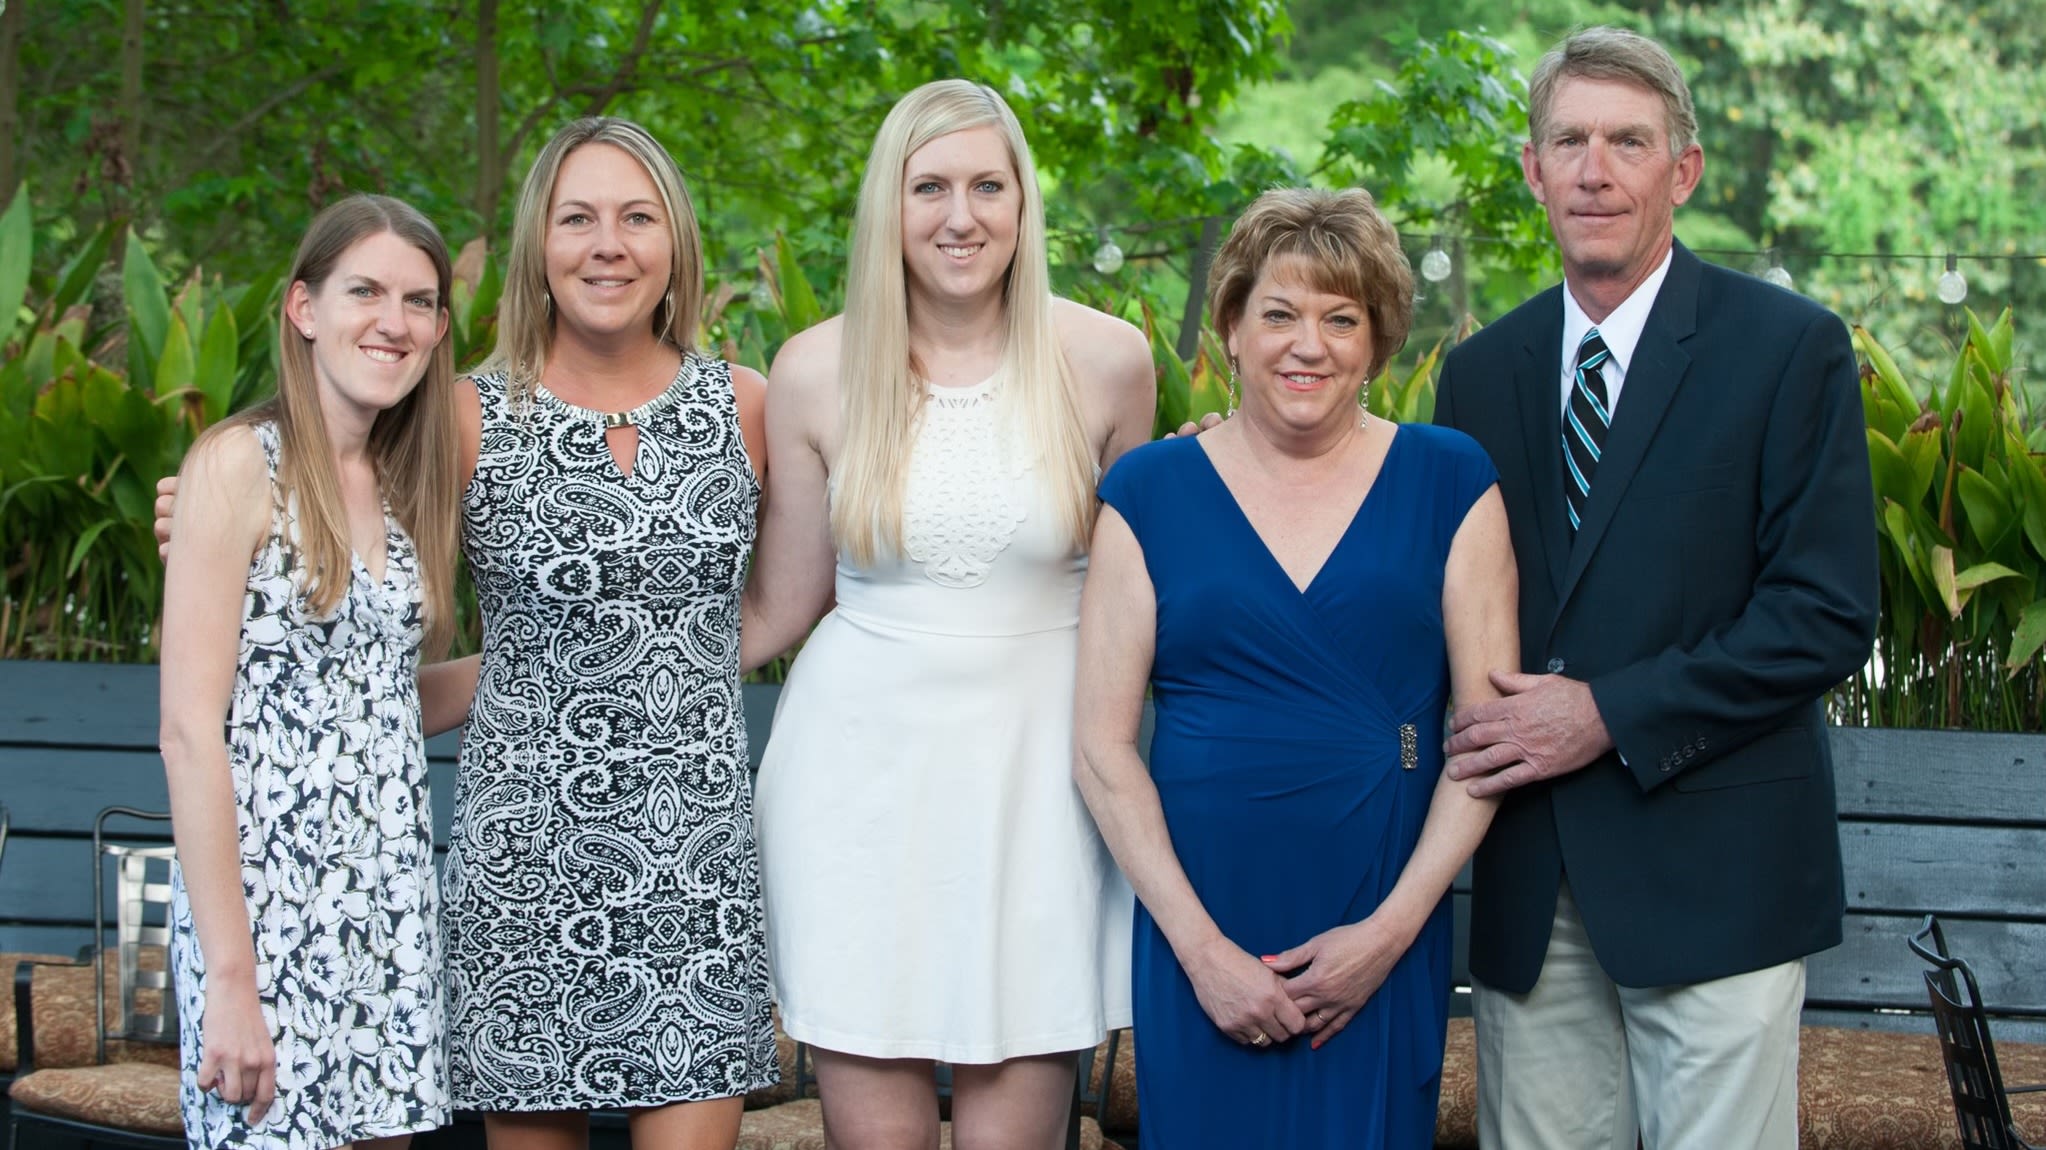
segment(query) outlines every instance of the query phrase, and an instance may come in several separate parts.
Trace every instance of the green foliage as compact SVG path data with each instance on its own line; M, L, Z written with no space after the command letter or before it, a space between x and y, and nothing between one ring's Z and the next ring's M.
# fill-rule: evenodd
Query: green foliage
M1970 313L1968 335L1945 378L1913 386L1887 350L1861 327L1853 334L1863 360L1862 391L1879 524L1883 602L1875 658L1834 700L1840 721L1889 726L1957 726L1993 730L2046 730L2046 531L2046 471L2026 441L2019 396L2012 384L2013 320L2008 310L1987 329Z
M0 656L124 660L153 658L163 577L151 528L155 482L173 471L200 430L261 393L270 373L269 347L275 341L275 288L231 291L191 275L173 299L143 247L131 241L121 267L128 322L109 332L90 328L88 310L65 303L80 294L80 261L107 250L108 236L90 237L57 280L56 293L5 349L0 368L0 581ZM0 239L30 243L0 220ZM126 372L105 365L109 357L127 362Z
M1504 266L1533 275L1554 267L1545 216L1528 194L1520 164L1520 144L1526 126L1526 81L1512 65L1512 49L1488 36L1452 31L1439 41L1419 43L1390 82L1380 81L1371 95L1339 105L1330 118L1322 173L1338 183L1364 185L1397 213L1407 229L1479 235L1497 242L1494 254ZM1418 166L1429 157L1446 167L1451 182L1447 196L1419 181Z

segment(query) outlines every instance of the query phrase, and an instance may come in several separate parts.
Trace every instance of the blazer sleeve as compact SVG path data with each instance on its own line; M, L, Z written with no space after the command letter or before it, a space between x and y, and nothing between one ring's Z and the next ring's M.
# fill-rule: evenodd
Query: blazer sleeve
M1836 316L1821 311L1803 328L1765 417L1756 526L1758 572L1744 610L1690 648L1670 648L1589 682L1594 698L1623 761L1645 791L1738 748L1776 727L1864 665L1873 643L1880 600L1872 486L1856 364L1847 330Z

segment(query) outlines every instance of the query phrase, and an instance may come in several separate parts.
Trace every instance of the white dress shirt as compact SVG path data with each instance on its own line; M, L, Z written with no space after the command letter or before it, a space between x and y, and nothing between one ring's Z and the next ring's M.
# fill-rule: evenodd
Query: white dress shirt
M1657 268L1602 322L1594 324L1579 305L1566 280L1564 294L1564 323L1559 396L1562 412L1566 419L1570 394L1574 386L1578 346L1588 331L1595 327L1605 342L1611 358L1599 368L1606 392L1606 406L1609 416L1615 414L1628 369L1656 297L1666 277L1673 254L1673 247Z

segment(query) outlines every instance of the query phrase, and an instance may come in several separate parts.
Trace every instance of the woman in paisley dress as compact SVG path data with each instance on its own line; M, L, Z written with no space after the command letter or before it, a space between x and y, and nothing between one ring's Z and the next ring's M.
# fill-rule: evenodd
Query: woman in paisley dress
M455 552L452 375L445 341L451 272L445 243L424 216L394 199L359 195L323 211L300 243L283 303L277 397L210 430L188 454L165 585L161 742L174 818L172 960L181 1026L181 1106L190 1146L323 1150L359 1142L396 1146L449 1118L432 841L417 673L421 650L443 649L453 626Z
M694 349L704 275L698 227L675 161L639 126L596 117L569 124L541 150L520 194L493 357L456 388L465 549L484 618L480 677L463 739L445 887L453 1104L484 1112L492 1150L561 1150L586 1144L588 1109L629 1109L634 1143L668 1148L731 1147L745 1094L777 1079L739 675L739 595L753 539L763 453L764 379Z
M780 652L836 602L795 659L761 769L759 825L776 992L787 1032L814 1046L828 1138L835 1150L936 1148L940 1136L931 1061L952 1063L954 1145L1049 1149L1063 1144L1078 1051L1128 1021L1129 896L1071 780L1072 698L1077 608L1098 470L1150 435L1156 384L1147 342L1130 324L1051 295L1041 197L1019 124L995 91L966 81L940 81L907 94L889 114L873 146L859 199L845 313L791 339L775 359L769 391L770 497L742 635L749 667Z

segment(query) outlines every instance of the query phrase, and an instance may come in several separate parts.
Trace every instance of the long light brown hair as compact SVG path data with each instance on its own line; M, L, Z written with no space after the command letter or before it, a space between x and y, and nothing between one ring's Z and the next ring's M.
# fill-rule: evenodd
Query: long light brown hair
M848 275L839 374L843 437L839 452L831 517L834 539L848 559L868 565L883 546L900 548L908 455L925 393L911 361L902 229L904 166L915 151L939 136L982 126L994 126L1007 145L1022 200L1017 245L1004 285L1006 328L1001 371L1003 413L1018 423L1077 547L1084 547L1093 523L1093 459L1081 418L1076 381L1059 344L1054 324L1042 195L1021 126L998 94L983 85L956 79L930 82L905 95L889 112L871 148L858 201Z
M415 547L422 586L426 655L438 658L455 633L454 584L458 545L458 448L450 341L444 335L432 349L423 379L403 400L377 414L367 444L382 495ZM279 497L292 511L304 592L316 614L332 612L350 585L353 553L338 474L321 407L312 344L284 312L280 314L276 397L223 422L222 427L271 420L280 434ZM452 282L451 260L443 237L425 216L401 200L379 195L355 195L331 205L316 217L298 246L286 284L284 308L289 308L291 285L302 283L317 296L343 256L355 243L388 232L425 254L435 267L438 309L445 318Z
M595 143L618 147L644 166L660 194L672 240L670 287L651 319L653 335L686 353L694 349L704 290L704 262L699 224L679 167L663 146L641 125L616 117L585 117L565 125L544 146L528 171L518 198L497 320L496 347L476 371L505 373L514 406L529 398L552 348L556 320L547 278L545 246L552 197L563 162L575 149Z

